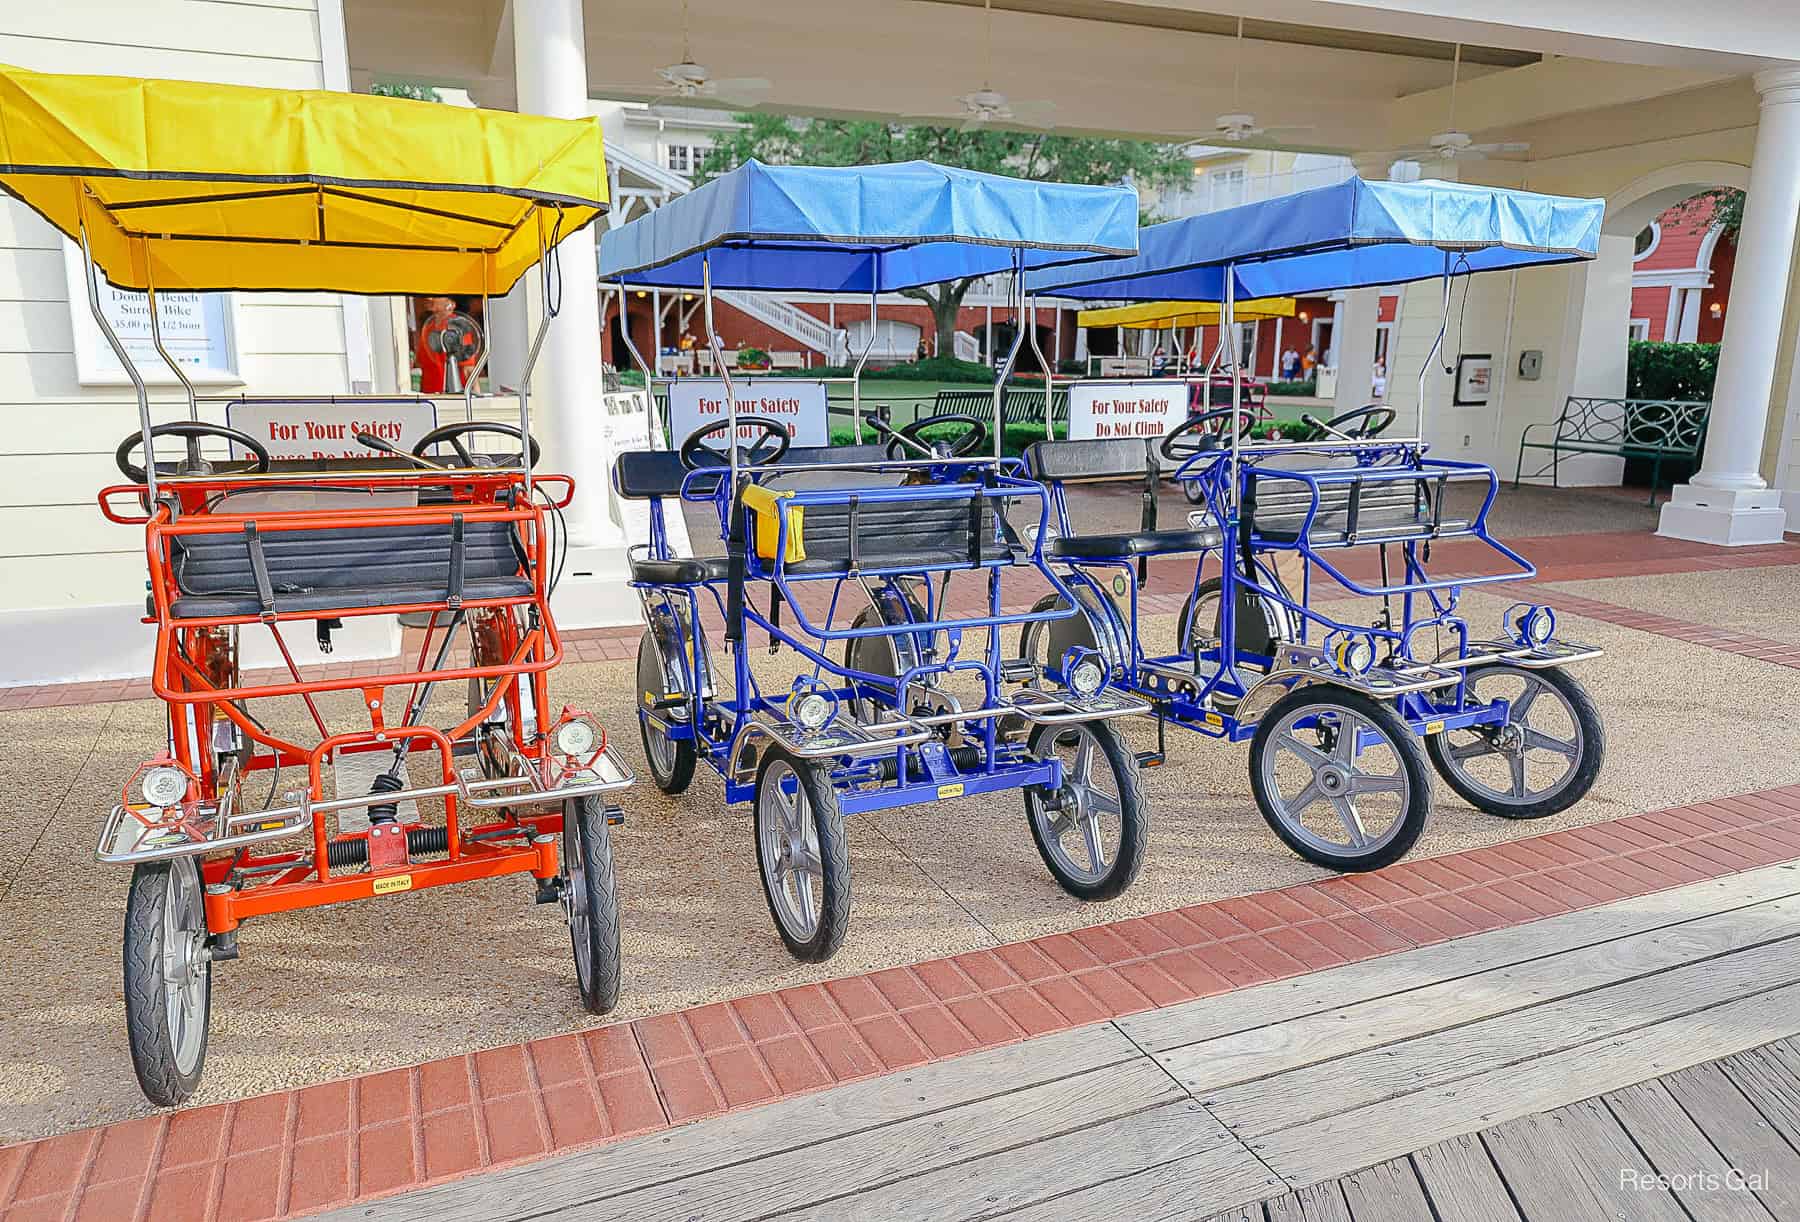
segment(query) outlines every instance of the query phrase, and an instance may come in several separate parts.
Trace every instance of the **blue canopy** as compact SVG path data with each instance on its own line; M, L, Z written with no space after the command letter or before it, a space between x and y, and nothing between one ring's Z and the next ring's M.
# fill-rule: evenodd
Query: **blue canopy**
M1013 269L1021 251L1025 267L1053 266L1073 260L1130 255L1137 250L1138 198L1133 188L1035 182L945 167L922 161L857 167L769 166L753 160L603 236L600 248L600 277L637 286L692 289L702 286L702 254L710 260L713 286L727 289L859 292L897 289Z
M1596 256L1605 202L1438 181L1370 182L1354 177L1342 183L1144 228L1137 256L1045 271L1029 277L1030 290L1071 298L1113 300L1223 300L1225 268L1235 268L1237 299L1289 296L1351 288L1398 284L1441 276L1589 259Z

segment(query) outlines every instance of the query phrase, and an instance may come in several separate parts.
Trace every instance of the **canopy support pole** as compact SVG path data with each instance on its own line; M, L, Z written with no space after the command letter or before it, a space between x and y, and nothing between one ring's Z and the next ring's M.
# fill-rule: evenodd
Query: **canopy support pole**
M1237 350L1238 338L1235 317L1235 264L1227 264L1225 270L1224 301L1221 321L1223 329L1219 349L1222 353L1228 340L1231 346L1230 352L1232 379L1231 407L1232 413L1228 425L1231 431L1231 454L1229 476L1229 503L1234 513L1239 510L1239 475L1241 444L1240 411L1241 393L1241 368Z
M529 397L533 371L554 315L551 292L551 278L542 223L542 208L537 211L537 231L539 250L538 262L542 300L542 316L522 371L518 390L519 410L519 426L522 438L521 455L525 476L524 482L526 497L533 495Z
M1416 436L1422 444L1425 440L1426 402L1426 388L1428 375L1434 367L1446 336L1452 283L1452 253L1446 249L1444 253L1444 265L1440 328L1422 365L1418 381Z
M487 366L491 349L490 335L491 317L490 294L484 289L482 296L483 310L480 332L482 342L475 366L466 380L463 388L465 403L465 420L471 423L474 419L473 402L477 380L483 375Z
M1023 267L1024 255L1022 248L1014 251L1014 268L1008 294L1008 307L1014 309L1014 335L1003 367L996 376L993 393L994 429L994 458L997 465L1003 460L1003 401L1006 384L1014 370L1024 337L1022 329L1024 293Z
M859 445L863 442L860 394L860 381L864 368L876 342L879 293L878 277L871 290L870 322L869 337L851 375L853 404L853 432L855 443ZM833 333L835 336L835 315L833 315Z
M156 351L183 386L188 402L190 420L197 422L199 418L196 390L191 381L167 350L163 341L160 325L160 312L148 249L143 250L145 265L146 293L152 341Z
M1045 395L1044 408L1045 439L1054 440L1052 404L1055 376L1053 367L1041 350L1035 325L1036 297L1026 296L1022 288L1021 295L1025 303L1025 316L1031 347L1039 362L1044 375Z
M726 401L727 416L729 423L727 441L731 486L734 496L738 477L737 405L731 379L716 332L714 317L714 298L710 265L710 253L702 256L702 283L704 314L709 349L721 379Z
M105 315L100 303L94 265L85 222L85 205L78 206L78 223L84 266L84 276L91 313L108 344L132 383L138 407L144 450L144 465L150 501L154 504L159 494L152 431L153 425L149 410L147 388L141 374Z
M659 441L661 434L655 414L655 389L656 375L646 364L631 335L628 313L629 294L622 278L615 285L619 301L619 328L622 339L629 355L645 379L645 387L648 399L647 419L650 449L660 449ZM674 438L670 438L670 446L675 444Z

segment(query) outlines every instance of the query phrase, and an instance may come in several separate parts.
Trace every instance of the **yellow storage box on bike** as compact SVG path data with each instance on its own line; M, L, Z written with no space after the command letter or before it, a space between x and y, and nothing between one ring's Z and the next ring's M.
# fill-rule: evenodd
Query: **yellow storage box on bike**
M803 521L804 508L794 505L782 507L781 502L794 496L793 490L776 491L752 483L742 491L742 503L751 509L755 516L755 553L764 560L775 559L779 550L782 560L789 563L805 560ZM789 520L784 550L781 543L780 524L783 511Z

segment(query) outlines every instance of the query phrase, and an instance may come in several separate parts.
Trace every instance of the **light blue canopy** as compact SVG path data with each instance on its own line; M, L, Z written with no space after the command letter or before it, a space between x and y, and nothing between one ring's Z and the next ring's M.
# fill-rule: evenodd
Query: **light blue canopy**
M709 259L715 288L869 293L1011 270L1019 257L1027 268L1131 254L1137 251L1138 198L1133 188L1035 182L935 165L923 161L855 167L769 166L753 160L602 236L600 277L636 286L693 289L702 286L702 255Z
M1109 300L1223 300L1225 268L1235 267L1237 299L1296 295L1404 283L1438 276L1591 259L1597 252L1605 201L1435 181L1399 183L1352 178L1341 183L1142 229L1137 256L1039 272L1028 278L1030 290L1069 298Z

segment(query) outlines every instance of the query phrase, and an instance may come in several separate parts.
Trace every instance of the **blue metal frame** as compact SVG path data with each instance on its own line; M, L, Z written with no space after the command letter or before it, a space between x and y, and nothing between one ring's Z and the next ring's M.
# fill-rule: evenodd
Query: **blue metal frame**
M1073 617L1081 612L1072 590L1046 561L1041 541L1052 503L1044 484L1014 475L1021 463L980 459L864 464L873 473L927 469L935 480L984 469L984 483L948 482L901 486L798 490L783 498L772 561L750 547L744 556L744 582L774 589L793 617L792 632L744 599L743 621L768 633L772 649L789 648L813 665L809 682L841 706L857 698L902 714L907 694L933 676L973 673L981 680L982 705L955 716L978 749L979 764L960 763L936 735L878 751L867 748L827 755L844 814L881 810L928 800L1040 786L1056 790L1064 781L1060 759L1033 760L1025 743L1002 740L998 720L1016 709L1002 699L1002 628ZM781 558L789 553L790 507L847 506L853 497L861 503L1032 499L1039 502L1039 527L1024 565L1011 559L897 566L870 564L854 571L793 572ZM656 693L645 693L638 712L648 731L695 743L696 751L724 780L728 803L752 801L756 784L734 777L732 766L747 736L787 727L783 700L765 693L750 670L748 649L742 641L733 652L731 695L721 698L702 697L712 687L707 650L697 638L703 588L722 617L728 613L720 580L668 585L635 581L653 628L660 627L681 650L691 702L684 720L658 716ZM824 651L825 643L875 637L911 637L917 662L895 679L835 662ZM852 581L867 589L872 581L913 619L898 625L857 628L835 624L843 587ZM713 505L719 516L721 538L728 538L736 494L725 467L691 470L681 484L680 499ZM1004 570L1024 568L1039 573L1062 604L1050 611L1002 612L1000 575ZM987 613L950 618L943 607L950 572L986 572ZM824 624L815 624L801 608L797 586L825 580L834 584ZM650 507L650 557L673 558L662 497L654 497ZM989 628L987 648L976 658L961 657L963 631ZM737 468L739 478L754 481L810 469L779 466ZM685 600L686 616L676 613L674 599Z
M1222 525L1222 544L1198 554L1189 599L1196 597L1213 559L1220 579L1219 643L1195 652L1184 639L1176 653L1151 655L1143 649L1134 559L1062 559L1070 584L1087 586L1105 607L1118 608L1096 573L1121 573L1130 596L1116 633L1123 641L1117 685L1154 703L1159 720L1234 743L1254 736L1260 717L1237 712L1251 691L1268 683L1284 689L1308 678L1324 678L1357 688L1359 675L1340 671L1246 678L1239 668L1249 663L1272 670L1275 657L1239 648L1237 620L1241 593L1249 593L1296 626L1299 646L1342 633L1366 637L1403 665L1447 665L1443 685L1392 694L1396 709L1416 735L1506 721L1509 702L1471 703L1466 678L1468 661L1502 655L1472 642L1468 622L1456 613L1463 587L1532 578L1537 570L1527 559L1489 534L1486 520L1498 490L1498 476L1485 464L1428 458L1418 441L1266 445L1239 451L1204 451L1184 461L1171 478L1198 486L1208 519ZM1474 519L1449 534L1480 541L1511 567L1508 572L1434 579L1426 572L1429 544L1443 533L1384 538L1378 531L1359 537L1350 526L1344 536L1323 547L1312 540L1324 489L1348 484L1359 503L1361 487L1422 479L1438 483L1437 513L1441 514L1443 484L1486 477L1488 488ZM1310 492L1312 501L1287 539L1243 531L1243 507L1255 481L1290 480ZM1325 553L1366 545L1399 546L1403 565L1399 579L1372 585L1349 578ZM1314 567L1350 593L1383 600L1384 612L1372 625L1346 623L1312 607ZM1357 465L1310 471L1266 466L1256 461L1265 454L1354 455ZM1299 596L1284 587L1270 562L1282 552L1296 552L1306 563ZM1412 652L1420 633L1429 630L1450 634L1455 652L1420 659ZM1060 529L1070 532L1064 481L1047 482ZM1194 674L1198 693L1166 673L1173 668ZM1392 623L1388 600L1399 596L1401 621ZM1560 648L1552 641L1532 656Z

